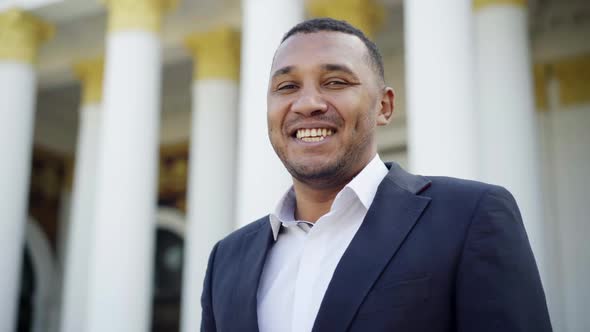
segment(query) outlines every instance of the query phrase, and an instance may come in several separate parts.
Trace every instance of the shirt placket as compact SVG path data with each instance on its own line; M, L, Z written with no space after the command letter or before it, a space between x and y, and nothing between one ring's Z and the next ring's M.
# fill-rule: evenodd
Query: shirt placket
M298 271L296 276L291 331L311 331L316 316L312 312L315 307L314 302L317 294L314 294L315 282L315 278L320 272L322 258L326 249L322 244L322 228L319 224L311 228L306 237L301 253L301 257Z

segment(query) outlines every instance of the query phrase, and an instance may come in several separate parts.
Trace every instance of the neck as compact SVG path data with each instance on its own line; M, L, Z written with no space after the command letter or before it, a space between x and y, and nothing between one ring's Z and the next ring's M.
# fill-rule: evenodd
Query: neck
M330 209L335 198L338 193L344 186L344 185L338 187L317 189L298 181L299 180L294 179L294 188L296 195L296 201L295 218L298 220L302 220L310 222L316 222L320 217L329 212Z
M346 185L353 178L367 166L374 157L376 153L376 148L374 148L367 158L363 158L363 162L348 174L339 174L336 178L340 181L337 183L312 183L299 180L293 176L293 183L296 199L295 217L296 219L315 223L320 217L329 212L333 202L336 196Z

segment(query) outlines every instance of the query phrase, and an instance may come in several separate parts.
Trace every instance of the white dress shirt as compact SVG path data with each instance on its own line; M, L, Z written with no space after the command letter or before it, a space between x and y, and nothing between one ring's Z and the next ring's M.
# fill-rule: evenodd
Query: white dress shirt
M294 215L296 203L294 191L292 187L279 202L275 211L269 216L275 242L267 256L257 294L258 325L261 332L302 332L311 331L323 298L338 263L360 226L375 196L378 186L388 171L377 154L368 165L337 194L329 212L321 217L313 224L305 221L295 220Z

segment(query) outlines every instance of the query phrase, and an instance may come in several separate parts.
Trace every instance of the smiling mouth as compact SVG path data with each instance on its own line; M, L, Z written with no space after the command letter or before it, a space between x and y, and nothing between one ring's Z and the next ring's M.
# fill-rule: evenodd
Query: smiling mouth
M333 135L333 130L326 128L311 128L306 129L298 129L296 132L295 137L300 140L306 142L318 142L323 140L327 137Z

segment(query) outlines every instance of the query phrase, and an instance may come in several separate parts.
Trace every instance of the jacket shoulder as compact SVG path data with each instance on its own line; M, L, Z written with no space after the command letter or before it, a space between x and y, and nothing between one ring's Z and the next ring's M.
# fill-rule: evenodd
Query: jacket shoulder
M431 184L424 192L425 196L442 194L449 195L449 194L477 198L484 194L492 192L503 193L509 194L508 190L501 186L478 181L462 179L458 178L441 176L427 176L426 178L430 180Z
M270 227L269 222L269 216L267 215L244 226L232 232L219 241L219 245L223 246L238 242L245 236L253 232L260 230L260 228L266 226Z
M469 224L474 217L479 215L484 211L491 209L499 208L517 211L518 206L512 194L504 187L477 181L468 180L449 177L433 176L426 177L431 181L431 185L418 194L422 196L431 198L430 209L438 215L451 215L455 221L462 220Z

